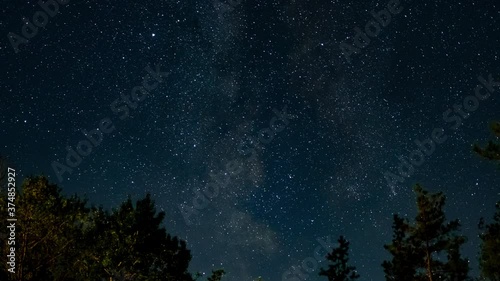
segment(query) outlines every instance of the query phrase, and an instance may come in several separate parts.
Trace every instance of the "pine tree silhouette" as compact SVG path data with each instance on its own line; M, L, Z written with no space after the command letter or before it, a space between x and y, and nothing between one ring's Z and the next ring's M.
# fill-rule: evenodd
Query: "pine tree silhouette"
M320 276L326 276L329 281L352 281L358 279L360 276L356 272L356 267L348 265L349 246L349 242L341 235L338 240L339 246L333 249L332 252L327 254L327 259L330 263L325 271L322 267L319 273Z

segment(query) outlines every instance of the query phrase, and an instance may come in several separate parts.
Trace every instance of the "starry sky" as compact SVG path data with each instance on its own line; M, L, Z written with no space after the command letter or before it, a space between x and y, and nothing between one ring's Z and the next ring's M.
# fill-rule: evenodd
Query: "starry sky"
M392 214L396 212L413 219L416 210L411 186L418 182L431 191L444 191L447 196L446 217L461 220L463 233L470 238L463 251L471 260L472 271L477 273L478 223L480 216L492 217L495 202L499 200L500 175L496 167L471 153L471 144L491 138L488 122L500 119L500 86L483 100L471 99L481 79L500 81L500 9L498 1L427 1L400 0L397 13L360 49L354 43L358 31L374 20L372 13L385 9L396 1L286 0L256 1L238 0L65 1L44 21L38 1L3 1L1 8L0 79L0 154L6 156L21 175L45 174L68 194L86 194L91 202L113 208L129 196L140 198L150 191L159 209L166 212L165 226L169 232L186 240L193 255L190 270L208 273L215 268L224 268L228 273L225 280L283 280L283 274L312 256L322 240L334 240L342 233L351 243L351 259L363 281L384 279L380 263L388 257L382 245L391 241ZM397 176L402 159L418 148L415 142L431 138L435 129L447 138L406 177ZM69 167L65 158L70 150L87 139L82 130L102 133L102 140L95 146L82 148L87 153L75 167ZM214 177L225 182L208 201L199 201L200 189L214 182ZM36 15L43 26L24 33L33 38L23 39L23 25ZM317 276L318 268L308 273L302 269L302 280L327 280ZM385 177L389 172L402 179L390 187ZM145 79L151 89L146 96L138 90ZM341 46L358 49L348 59ZM54 167L56 161L64 172L59 178ZM451 112L455 107L468 108L470 112ZM140 101L131 101L133 88ZM228 167L238 167L233 174ZM489 93L484 85L481 94Z

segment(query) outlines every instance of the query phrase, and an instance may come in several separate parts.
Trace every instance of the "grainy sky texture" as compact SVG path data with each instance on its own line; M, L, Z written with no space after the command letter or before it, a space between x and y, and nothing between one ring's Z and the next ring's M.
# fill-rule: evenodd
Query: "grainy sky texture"
M477 273L478 232L477 225L480 216L491 216L499 196L500 178L495 166L472 154L471 145L491 137L487 124L500 116L500 35L500 9L498 1L392 1L326 1L322 0L302 1L181 1L159 0L135 1L70 1L46 7L52 14L45 21L38 1L2 1L1 12L0 153L8 158L23 176L44 173L68 194L87 194L91 202L113 208L129 196L140 198L150 191L159 209L167 212L166 230L185 239L193 255L190 271L210 272L213 268L225 268L227 281L252 280L261 275L266 281L293 280L287 271L314 256L316 247L343 234L351 243L351 260L363 280L383 281L382 260L388 256L382 246L391 240L392 214L396 212L413 218L416 212L412 185L418 182L431 191L445 191L447 218L461 220L463 233L470 238L463 250ZM317 275L320 269L299 271L300 280L327 280ZM427 154L411 152L434 135L443 142L427 146ZM198 201L206 184L220 190L210 200ZM26 21L33 27L34 18L43 28L21 30ZM84 146L90 143L83 131L93 135L96 146ZM376 13L385 10L391 16L377 19ZM85 156L75 159L79 144ZM418 165L406 164L411 154ZM141 92L144 79L149 92Z

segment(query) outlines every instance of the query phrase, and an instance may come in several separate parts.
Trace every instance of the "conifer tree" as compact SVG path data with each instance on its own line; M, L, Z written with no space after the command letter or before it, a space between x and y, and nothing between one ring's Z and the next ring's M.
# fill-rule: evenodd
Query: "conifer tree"
M492 223L485 225L484 219L482 217L479 224L481 244L480 253L480 260L479 260L481 272L481 277L491 281L500 281L500 202L497 202L496 207L496 211ZM482 157L500 164L500 141L489 140L487 147L482 148L477 145L474 145L474 151ZM495 136L500 137L500 122L493 122L491 125L491 130Z
M335 248L327 255L327 259L330 263L327 269L320 268L319 276L326 276L329 281L354 281L360 277L356 272L356 267L348 265L349 259L348 257L349 253L349 242L341 235L338 240L339 246Z
M15 242L16 256L16 269L14 274L9 274L9 280L29 281L34 280L73 280L73 273L68 269L79 257L80 225L76 223L86 212L85 201L75 196L68 198L62 195L61 191L55 184L50 184L45 177L30 177L23 182L22 188L17 190L17 194L15 202L16 208L16 238ZM5 197L2 196L0 209L0 213L6 213ZM3 251L0 259L4 265L3 259L9 247L2 243L1 247Z
M500 281L500 202L496 204L496 212L493 219L492 223L485 225L484 220L485 219L481 219L479 227L482 232L480 235L481 243L480 256L479 260L481 272L481 276L487 280L494 281Z
M94 246L90 249L84 263L88 266L86 272L99 276L103 276L108 280L160 280L193 281L192 276L187 271L191 257L190 251L187 249L185 241L181 240L166 233L165 228L160 227L165 215L162 211L157 213L149 193L144 199L138 200L135 206L130 198L110 214L100 209L93 209L94 215L93 225L87 236ZM97 277L88 275L89 280Z
M468 280L468 260L461 257L460 248L466 241L465 237L457 234L460 226L458 219L446 223L444 211L445 197L442 192L430 193L417 184L414 189L417 196L417 215L413 225L397 216L394 217L394 236L393 243L384 246L393 256L392 261L385 261L383 265L387 280L417 280L436 281L440 280L457 281Z
M16 269L14 274L7 272L7 265L0 268L0 280L32 281L79 281L96 280L116 281L123 280L146 281L193 281L193 277L188 271L191 255L184 241L167 233L162 224L165 214L161 212L157 213L153 201L149 195L133 204L131 198L121 204L119 208L109 212L100 207L86 208L86 201L76 196L66 197L58 186L50 183L45 177L29 177L23 183L22 188L17 190L16 207ZM7 207L7 196L0 191L0 219L6 221ZM5 265L9 248L7 243L0 243L0 262ZM6 228L1 228L0 235L2 242L9 235ZM224 271L218 270L211 281L219 280Z
M382 265L384 269L386 280L412 280L416 273L416 264L414 261L417 257L415 250L409 243L409 232L410 226L408 221L395 214L394 216L393 229L393 239L391 244L384 245L384 247L394 258L390 261L384 261Z
M479 146L478 144L474 144L473 149L477 154L489 160L496 161L500 166L500 142L498 141L490 140L486 146L484 147ZM493 122L490 126L490 128L493 134L498 138L500 138L500 122Z

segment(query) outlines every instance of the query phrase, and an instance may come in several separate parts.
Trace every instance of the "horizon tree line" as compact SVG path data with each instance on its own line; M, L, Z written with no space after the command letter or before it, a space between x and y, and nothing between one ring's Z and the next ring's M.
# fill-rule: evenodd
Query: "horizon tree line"
M117 208L106 210L102 207L88 206L88 200L75 195L64 196L61 189L43 176L33 176L25 179L16 195L16 266L15 273L8 272L6 266L9 247L6 242L9 230L5 227L0 229L0 261L2 265L0 280L24 281L53 280L84 281L89 280L188 281L200 280L203 276L199 272L191 273L187 270L192 257L185 241L169 234L162 224L166 213L157 211L150 193L133 203L130 197ZM417 213L413 222L394 214L392 241L382 247L391 254L391 259L384 261L381 265L387 281L471 281L475 280L500 281L500 201L496 205L496 211L491 222L487 223L483 217L479 222L478 227L481 243L479 251L480 276L470 277L469 260L461 255L461 247L468 239L460 233L460 223L458 219L448 221L443 210L446 198L442 192L432 193L417 183L414 188L416 199ZM326 278L330 281L353 281L360 278L355 266L349 264L349 241L341 235L336 246L324 257L328 262L327 268L320 268L318 275ZM483 147L475 143L472 150L482 157L500 166L500 122L493 122L490 128L497 140L491 140ZM7 196L3 187L0 196L0 220L7 221ZM206 281L221 281L226 273L224 269L214 269ZM0 160L0 183L6 188L5 162Z

